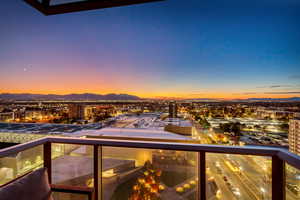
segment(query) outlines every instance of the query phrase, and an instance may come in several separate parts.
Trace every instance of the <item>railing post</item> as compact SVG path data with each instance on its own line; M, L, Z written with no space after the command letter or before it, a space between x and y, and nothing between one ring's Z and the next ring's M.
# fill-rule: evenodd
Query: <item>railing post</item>
M204 151L200 151L199 153L198 151L198 192L197 199L200 200L206 200L206 163L205 153Z
M100 158L99 160L99 164L98 164L100 168L99 170L100 172L100 178L99 176L100 182L99 189L101 196L100 200L104 199L103 194L103 179L102 175L103 167L103 146L101 145L99 149Z
M96 200L100 200L103 198L102 187L102 146L98 145L94 145L93 147L94 149L94 153L93 157L94 161L94 189L95 193L94 198Z
M96 200L98 200L99 192L98 187L99 189L99 181L98 172L99 168L98 161L99 163L98 152L98 145L94 145L93 148L93 150L94 154L93 152L94 166L94 189L95 193L94 198Z
M51 157L52 157L51 154L51 144L50 142L46 142L43 147L43 155L44 163L44 167L47 168L47 171L50 185L52 182L52 174Z
M284 200L286 199L285 188L285 181L286 177L285 176L285 162L282 160L277 156L272 156L272 200Z

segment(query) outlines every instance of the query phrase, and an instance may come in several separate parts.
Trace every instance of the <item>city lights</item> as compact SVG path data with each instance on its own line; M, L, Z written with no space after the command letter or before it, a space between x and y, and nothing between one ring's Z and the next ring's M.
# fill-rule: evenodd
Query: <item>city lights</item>
M224 1L194 0L19 0L1 2L0 13L0 200L29 200L33 199L78 200L300 200L300 14L300 4L295 0L230 0Z

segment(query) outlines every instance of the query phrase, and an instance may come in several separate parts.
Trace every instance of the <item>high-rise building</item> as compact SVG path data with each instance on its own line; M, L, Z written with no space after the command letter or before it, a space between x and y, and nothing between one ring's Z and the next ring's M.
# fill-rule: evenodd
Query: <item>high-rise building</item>
M5 122L10 121L15 119L14 112L1 112L0 115L0 119L1 123L3 120Z
M95 108L92 106L86 106L84 109L84 119L89 120L93 118L93 113L95 112Z
M178 107L176 102L170 102L169 105L169 117L172 118L177 118L177 111Z
M293 153L300 155L300 117L299 115L289 121L289 132L288 136L289 146L289 150Z
M85 108L84 110L84 105L76 104L71 104L68 106L69 110L69 118L74 119L79 119L81 120L85 118L84 116L85 112L84 113Z

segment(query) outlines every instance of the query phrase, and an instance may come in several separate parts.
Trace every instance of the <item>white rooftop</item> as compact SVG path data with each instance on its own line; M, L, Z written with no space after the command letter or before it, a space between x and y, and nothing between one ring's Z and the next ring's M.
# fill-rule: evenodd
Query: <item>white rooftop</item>
M125 128L102 128L104 129L94 130L84 130L72 133L67 133L63 135L65 135L74 137L87 136L106 136L125 137L129 137L146 138L163 139L184 140L192 140L191 138L173 133L161 130L145 129Z

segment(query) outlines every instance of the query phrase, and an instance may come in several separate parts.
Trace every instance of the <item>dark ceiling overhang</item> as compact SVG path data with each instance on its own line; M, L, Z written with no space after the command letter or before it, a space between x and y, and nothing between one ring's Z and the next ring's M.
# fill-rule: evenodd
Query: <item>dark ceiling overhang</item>
M68 1L68 3L61 3L53 4L51 3L56 1L54 0L23 0L27 3L45 15L51 15L67 13L81 11L97 9L109 8L114 7L126 6L130 5L146 3L158 1L164 1L162 0L82 0L80 1L76 0L72 1Z

